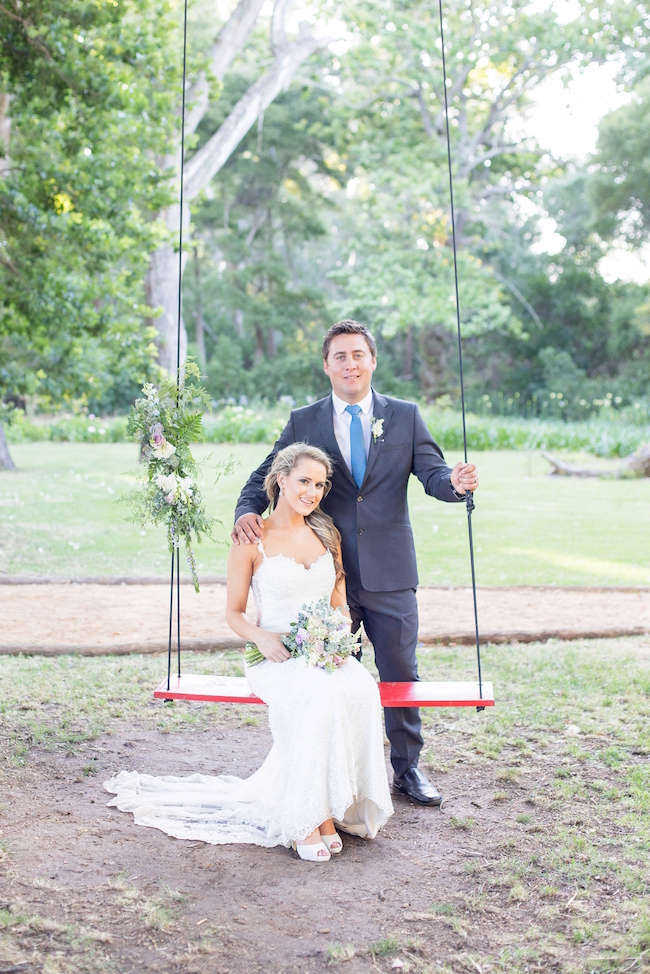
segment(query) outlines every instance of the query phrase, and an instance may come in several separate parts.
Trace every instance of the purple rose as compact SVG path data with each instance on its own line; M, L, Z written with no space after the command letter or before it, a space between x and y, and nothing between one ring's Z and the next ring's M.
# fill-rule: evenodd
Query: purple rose
M150 441L153 446L157 447L161 446L164 438L163 435L163 427L161 423L156 423L151 427L150 431L151 437Z
M297 631L295 639L297 644L301 646L309 639L309 633L305 629L301 627Z

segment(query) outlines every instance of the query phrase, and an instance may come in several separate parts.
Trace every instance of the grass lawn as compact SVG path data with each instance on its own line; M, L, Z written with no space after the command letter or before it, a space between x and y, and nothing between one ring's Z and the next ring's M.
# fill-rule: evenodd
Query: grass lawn
M650 585L650 480L579 480L547 477L548 465L539 455L505 451L476 454L481 474L474 524L478 584ZM0 573L75 577L93 575L162 575L168 572L169 560L162 532L125 522L125 509L115 501L130 486L130 474L137 464L136 447L126 444L43 443L12 445L12 454L19 469L18 474L0 473ZM465 584L469 581L466 517L463 505L441 504L425 496L420 484L412 479L409 496L422 583ZM197 446L196 455L211 465L231 455L238 461L233 474L212 489L213 474L206 466L204 488L210 512L230 526L236 498L248 475L268 451L262 444ZM200 574L224 574L228 531L218 527L215 542L206 542L196 550ZM446 457L452 465L460 456L450 452Z
M498 707L493 711L425 711L423 763L447 797L442 814L400 803L377 843L354 843L330 870L308 870L281 849L275 854L249 847L213 847L171 840L103 807L100 783L117 767L150 766L156 755L177 762L184 747L202 747L205 762L217 760L239 741L241 761L268 739L266 710L202 704L163 705L152 700L151 691L165 662L162 658L10 658L3 660L0 790L12 798L0 804L0 870L5 869L0 917L0 950L9 970L85 971L129 970L242 971L327 971L343 960L346 974L392 971L399 956L404 970L429 974L468 972L603 974L650 971L650 641L641 638L485 648L485 675L495 683ZM471 675L472 655L459 647L421 651L423 679ZM187 655L187 671L241 673L241 655ZM286 952L283 963L265 962L266 939L273 935ZM146 940L147 957L160 956L169 966L138 966L132 955ZM47 837L58 844L44 866L39 857ZM274 878L265 901L260 870ZM34 858L24 837L33 828ZM328 908L339 919L325 923ZM354 894L350 909L338 910ZM150 867L137 856L151 855Z

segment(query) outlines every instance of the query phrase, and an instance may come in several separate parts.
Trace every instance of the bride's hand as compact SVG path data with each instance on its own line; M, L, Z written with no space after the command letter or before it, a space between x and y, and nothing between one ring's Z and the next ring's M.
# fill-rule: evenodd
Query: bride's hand
M262 654L269 660L277 663L285 661L290 658L290 654L281 641L281 635L279 634L260 630L255 641L258 648Z

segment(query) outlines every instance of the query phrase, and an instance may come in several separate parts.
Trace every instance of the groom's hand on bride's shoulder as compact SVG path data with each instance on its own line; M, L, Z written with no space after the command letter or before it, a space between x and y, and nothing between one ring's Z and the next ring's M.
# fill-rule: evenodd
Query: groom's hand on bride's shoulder
M261 516L253 513L248 513L240 516L235 523L231 535L232 540L235 545L244 544L253 544L257 545L263 534L263 520Z

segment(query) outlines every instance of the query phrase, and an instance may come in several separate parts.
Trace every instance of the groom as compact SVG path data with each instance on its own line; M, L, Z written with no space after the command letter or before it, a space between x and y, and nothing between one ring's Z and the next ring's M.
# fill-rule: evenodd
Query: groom
M365 325L346 319L330 327L322 346L324 369L332 384L332 396L295 410L269 456L250 477L237 502L232 538L235 544L256 544L262 533L262 514L269 504L263 484L275 453L295 441L305 441L326 451L335 463L331 490L320 506L332 517L342 536L342 553L353 632L362 624L374 648L376 664L382 681L409 682L418 680L416 650L418 627L416 556L407 503L407 485L411 473L418 477L427 493L445 502L459 502L479 485L475 465L460 463L450 470L414 403L382 396L370 387L377 361L375 340ZM395 790L423 805L438 805L443 798L417 766L423 742L418 708L385 708L385 727L390 741Z

